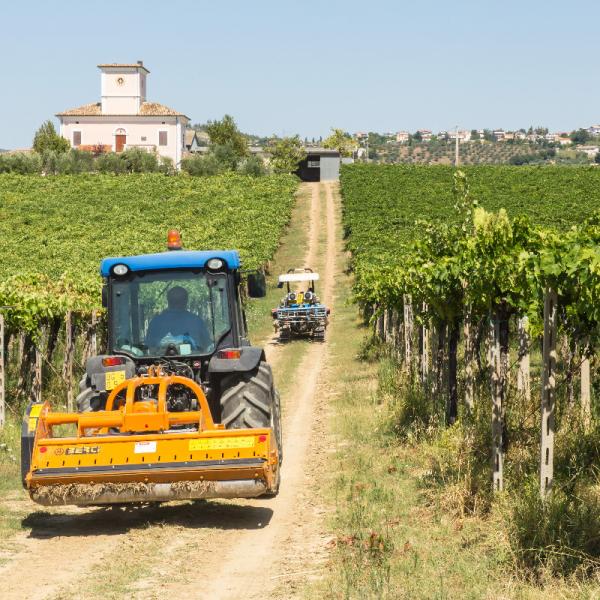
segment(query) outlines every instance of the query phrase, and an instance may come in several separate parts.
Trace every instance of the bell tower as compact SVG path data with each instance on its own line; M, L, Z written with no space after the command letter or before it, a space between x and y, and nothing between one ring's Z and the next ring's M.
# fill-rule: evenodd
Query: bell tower
M101 106L103 115L137 115L140 111L141 104L146 101L146 77L149 72L140 60L136 63L128 64L99 64L98 67L101 71Z

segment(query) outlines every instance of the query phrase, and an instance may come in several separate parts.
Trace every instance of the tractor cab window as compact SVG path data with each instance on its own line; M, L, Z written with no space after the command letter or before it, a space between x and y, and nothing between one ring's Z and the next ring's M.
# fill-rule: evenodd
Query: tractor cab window
M227 279L225 274L211 274L200 271L173 271L154 273L138 272L123 280L112 279L112 319L111 328L113 349L139 357L202 355L213 353L221 337L231 329L227 291Z

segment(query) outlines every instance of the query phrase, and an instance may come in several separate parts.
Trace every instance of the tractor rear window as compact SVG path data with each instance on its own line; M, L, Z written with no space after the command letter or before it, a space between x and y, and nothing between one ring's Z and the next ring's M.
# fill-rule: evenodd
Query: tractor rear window
M114 350L125 352L133 356L179 356L208 354L213 352L220 338L230 330L229 305L227 295L227 277L222 274L208 274L204 272L174 271L157 273L135 273L125 280L113 279L112 284L112 340Z

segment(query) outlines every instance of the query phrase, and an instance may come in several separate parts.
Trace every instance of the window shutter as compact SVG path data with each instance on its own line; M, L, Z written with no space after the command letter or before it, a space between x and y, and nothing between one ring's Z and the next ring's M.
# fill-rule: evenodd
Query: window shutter
M166 146L167 144L167 131L159 131L159 146Z
M76 147L80 146L81 144L81 131L74 131L73 134L73 146Z

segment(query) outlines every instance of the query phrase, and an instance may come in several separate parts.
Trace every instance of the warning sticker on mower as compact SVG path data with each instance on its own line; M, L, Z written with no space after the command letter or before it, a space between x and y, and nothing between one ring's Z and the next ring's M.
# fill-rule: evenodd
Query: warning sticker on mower
M243 448L252 448L255 444L254 436L241 436L239 437L209 438L189 440L189 450L217 450Z
M34 432L37 427L37 421L42 409L43 405L41 404L35 404L31 409L29 414L28 425L28 433Z
M157 445L157 441L146 441L142 442L135 442L134 452L135 454L152 453L156 452Z
M111 371L105 373L106 380L105 385L106 390L111 390L116 387L126 379L126 374L125 370L120 370L118 371Z

